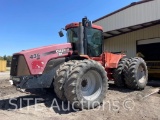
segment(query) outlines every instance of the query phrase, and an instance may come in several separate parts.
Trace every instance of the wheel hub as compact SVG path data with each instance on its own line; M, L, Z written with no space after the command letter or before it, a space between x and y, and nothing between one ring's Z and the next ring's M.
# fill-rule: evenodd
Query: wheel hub
M102 79L100 75L97 71L91 70L89 71L85 74L84 75L82 78L81 85L81 92L84 98L88 100L93 100L97 98L98 98L99 94L100 95L102 88Z
M87 79L84 79L84 81L83 79L81 84L84 89L87 85L88 84Z
M143 67L141 66L139 66L138 71L138 75L137 73L139 81L141 83L143 83L145 80L145 72Z

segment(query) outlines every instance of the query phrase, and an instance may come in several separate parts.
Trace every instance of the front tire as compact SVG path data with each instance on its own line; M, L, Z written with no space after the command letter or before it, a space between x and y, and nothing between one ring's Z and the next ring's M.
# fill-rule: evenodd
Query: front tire
M73 67L78 61L74 60L66 62L65 63L61 65L59 69L57 70L57 74L54 81L53 85L54 87L54 91L59 99L63 101L67 100L66 99L65 95L64 94L64 88L63 87L65 82L68 78L68 76L71 71Z
M73 69L69 76L69 77L64 86L65 94L65 95L67 99L74 107L82 109L87 109L94 108L101 104L103 101L105 97L108 87L108 80L107 75L105 70L101 64L95 61L91 60L84 60L80 62L79 62Z

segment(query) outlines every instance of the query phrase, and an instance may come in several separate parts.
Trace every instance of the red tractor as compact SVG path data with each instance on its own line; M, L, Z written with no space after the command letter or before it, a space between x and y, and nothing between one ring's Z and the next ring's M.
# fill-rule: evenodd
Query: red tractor
M78 108L82 108L82 106L86 109L93 108L101 104L105 97L108 87L108 80L114 80L116 85L120 87L125 86L132 89L140 90L144 89L147 83L148 79L148 71L145 63L143 59L138 57L132 58L126 58L124 54L120 52L118 53L114 53L103 51L103 31L101 26L93 25L86 17L82 19L82 22L77 23L73 23L66 25L65 29L67 33L67 39L68 43L62 44L53 45L27 50L22 51L13 55L10 75L13 82L15 86L22 89L43 88L49 88L53 86L53 90L60 99L64 101L66 100ZM58 33L63 37L63 32L61 31Z

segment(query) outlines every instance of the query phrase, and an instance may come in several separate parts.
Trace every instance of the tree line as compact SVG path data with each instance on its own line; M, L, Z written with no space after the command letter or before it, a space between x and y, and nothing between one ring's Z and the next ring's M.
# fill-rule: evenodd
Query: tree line
M0 60L5 60L9 62L12 60L12 56L11 56L3 55L5 56L0 56Z

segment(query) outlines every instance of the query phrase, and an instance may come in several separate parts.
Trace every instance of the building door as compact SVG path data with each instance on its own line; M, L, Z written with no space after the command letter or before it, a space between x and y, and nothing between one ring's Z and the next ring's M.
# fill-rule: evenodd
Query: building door
M148 67L149 72L149 76L156 77L160 77L160 38L156 38L152 39L142 40L137 41L137 54L140 54L146 62Z

